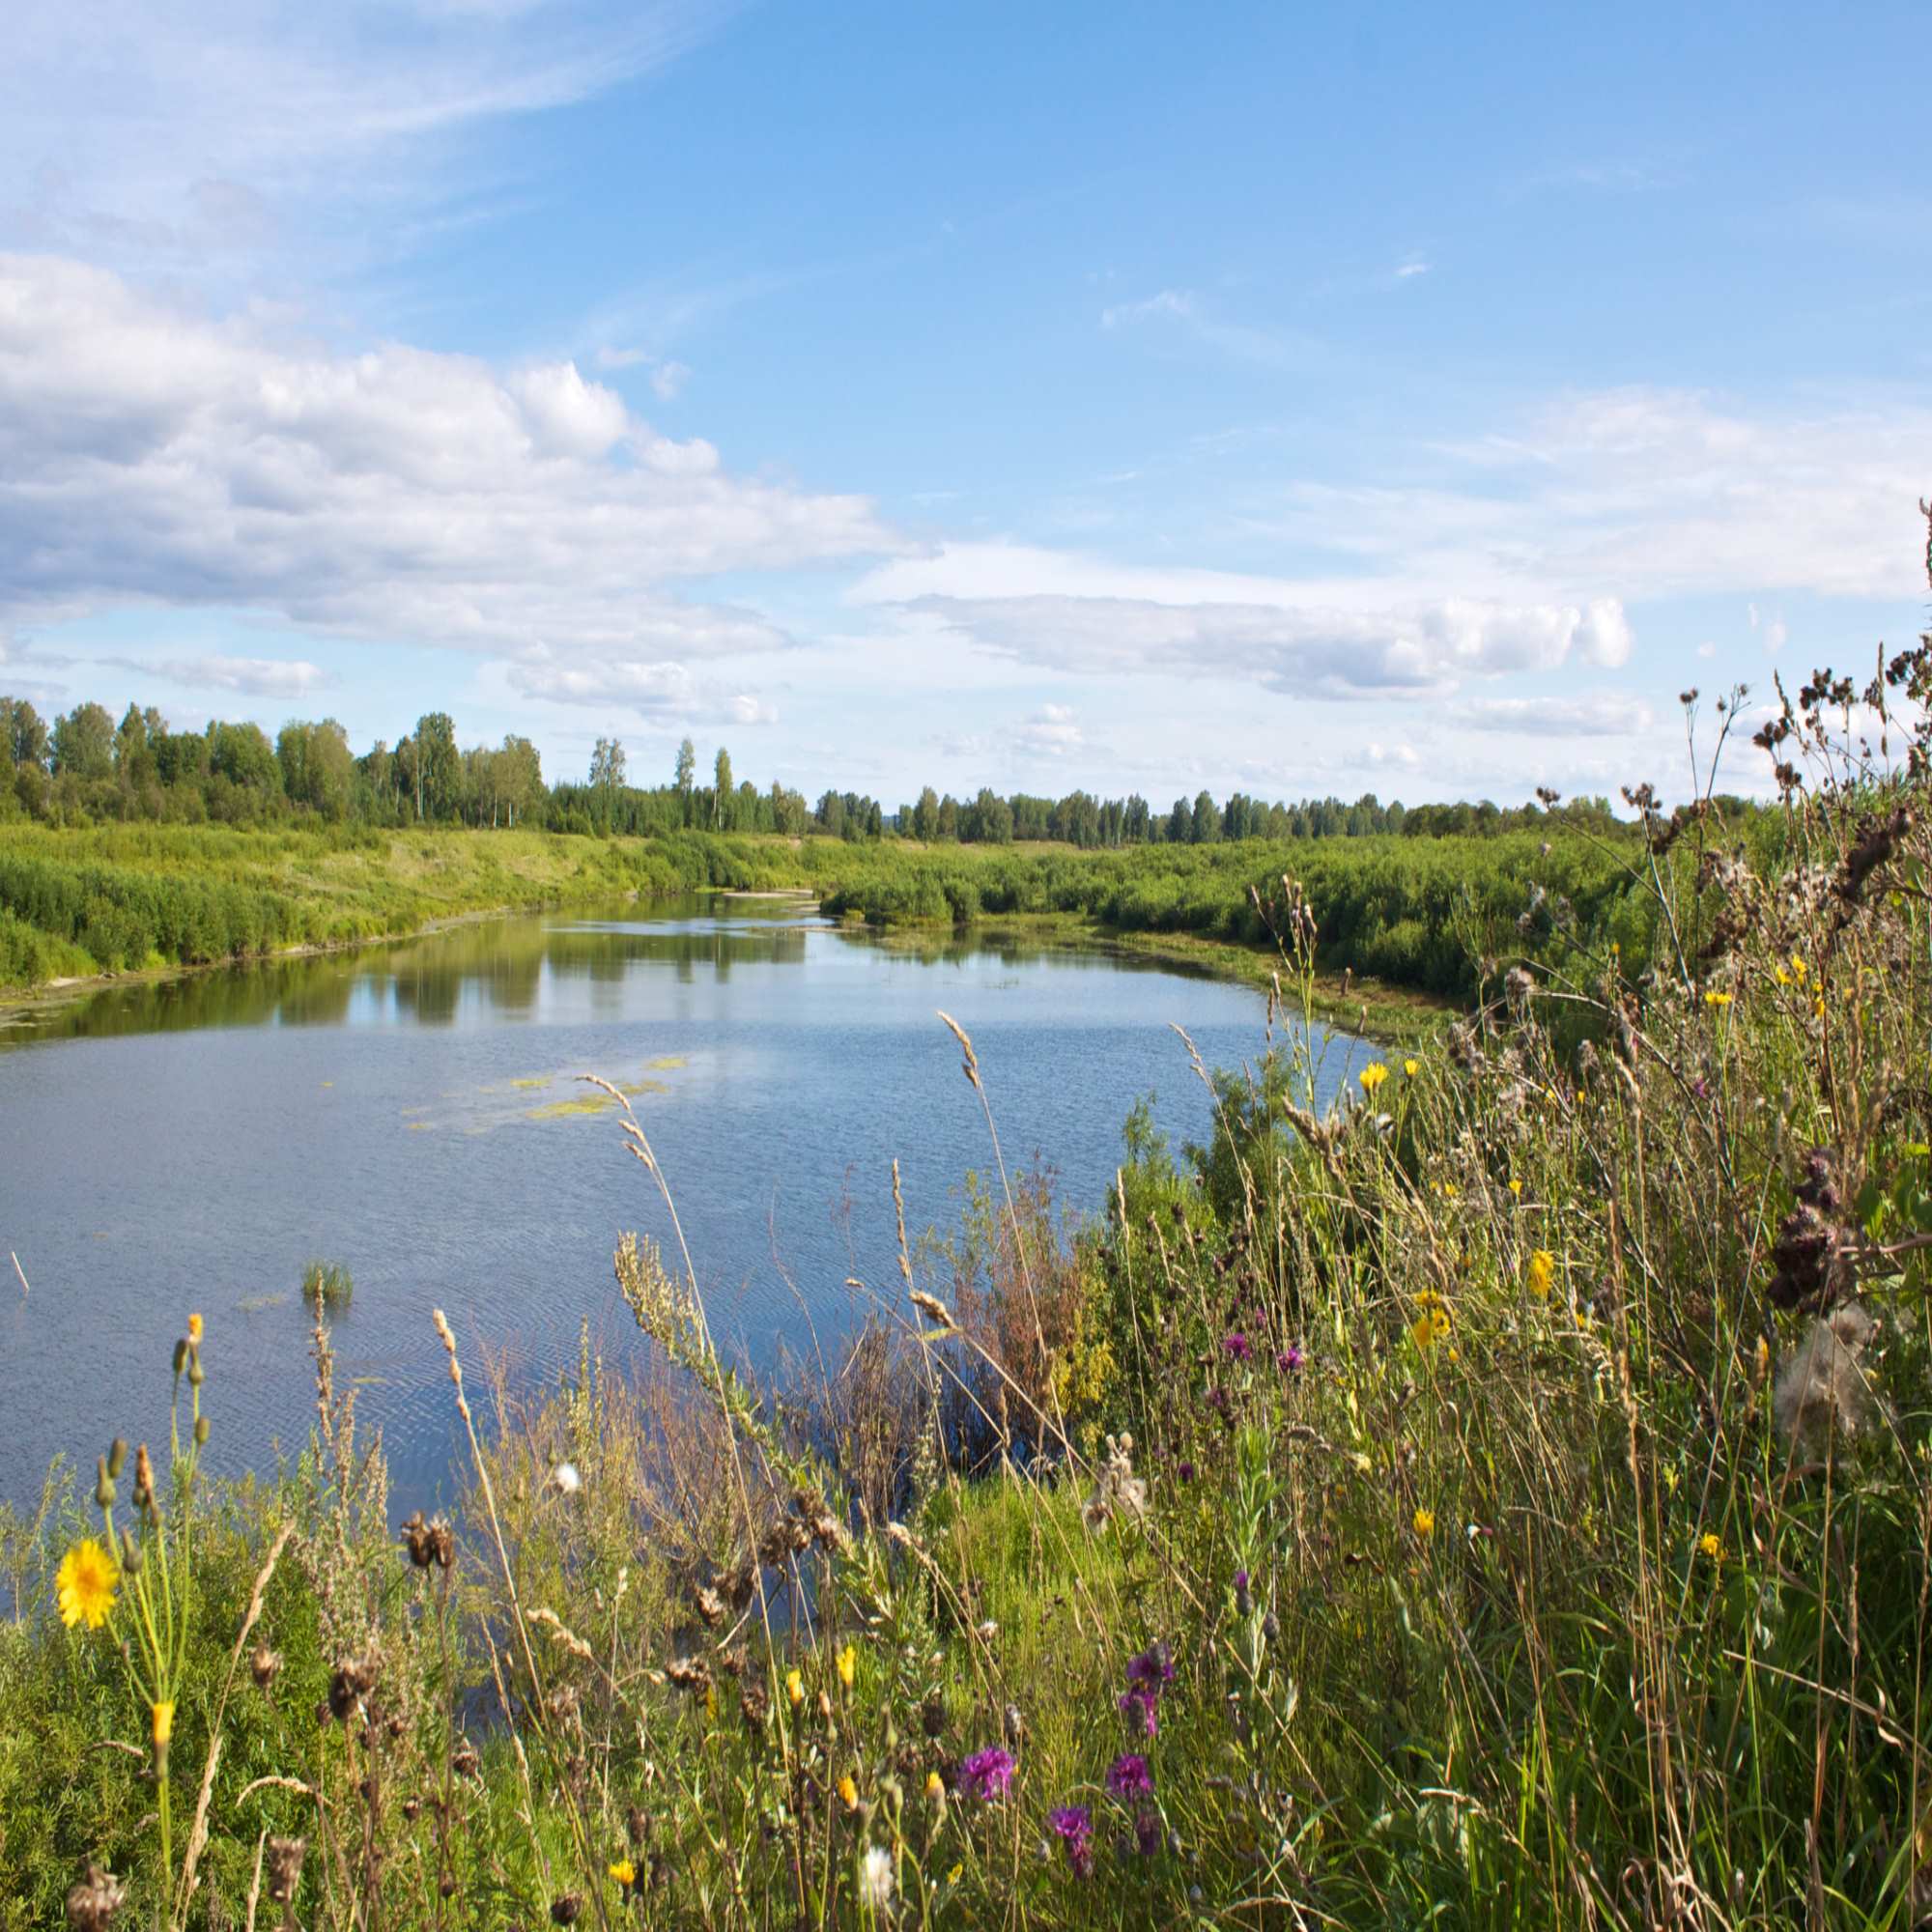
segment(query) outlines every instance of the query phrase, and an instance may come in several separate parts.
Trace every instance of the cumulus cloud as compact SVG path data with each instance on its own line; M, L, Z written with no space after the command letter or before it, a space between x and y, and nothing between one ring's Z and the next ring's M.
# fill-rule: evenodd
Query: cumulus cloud
M1350 609L1320 603L1166 602L1120 597L1038 594L1023 596L966 598L931 595L910 600L907 610L938 621L988 650L1065 672L1151 672L1179 677L1208 673L1253 681L1291 695L1418 694L1451 688L1466 676L1554 668L1571 660L1612 668L1628 658L1632 636L1623 609L1612 599L1583 605L1516 605L1450 598L1405 608Z
M107 271L50 257L0 257L0 621L62 617L131 602L271 612L311 630L465 648L524 664L534 686L572 672L628 678L639 665L777 647L785 635L753 612L681 602L669 588L677 579L890 552L896 543L866 501L727 474L708 442L667 439L570 362L501 371L474 358L388 345L351 356L289 342L255 315L217 321L157 302Z
M1062 757L1082 750L1085 745L1085 734L1072 708L1063 704L1049 703L1018 725L1012 735L1014 745L1022 753L1041 757Z
M323 668L305 660L278 660L210 654L185 659L138 660L117 657L99 660L103 665L167 680L193 690L211 689L283 699L298 699L332 681Z
M1459 722L1477 730L1552 736L1639 735L1651 731L1656 725L1655 714L1644 700L1622 693L1599 691L1572 696L1479 698L1458 706L1455 716Z
M628 710L653 723L726 724L752 726L777 723L776 708L753 694L738 692L695 673L686 664L672 660L611 659L583 664L544 661L512 664L507 674L510 687L521 696L604 711Z

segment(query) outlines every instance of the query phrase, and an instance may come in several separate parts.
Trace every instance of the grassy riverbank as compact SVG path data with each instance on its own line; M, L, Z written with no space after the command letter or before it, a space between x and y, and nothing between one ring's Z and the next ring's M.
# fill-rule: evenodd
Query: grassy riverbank
M815 891L831 913L899 932L951 931L995 924L1047 940L1101 938L1265 984L1276 964L1281 879L1294 876L1320 910L1314 949L1323 1016L1389 1037L1427 1032L1445 1008L1469 1004L1510 965L1613 939L1636 968L1649 958L1654 923L1641 841L1634 834L1363 838L1136 848L1121 852L677 833L643 839L448 828L401 832L364 827L251 830L132 825L66 830L12 825L0 844L0 989L230 960L402 934L469 914L713 889Z
M1597 935L1516 978L1437 1047L1378 1062L1326 1120L1295 1032L1246 1079L1219 1077L1212 1145L1178 1160L1133 1117L1113 1211L1070 1230L1036 1177L990 1175L952 1235L867 1263L867 1319L822 1368L760 1381L715 1354L649 1151L628 1126L609 1146L612 1189L616 1284L661 1364L641 1386L620 1384L592 1357L528 1406L494 1398L461 1310L446 1342L463 1366L471 1490L455 1530L394 1540L380 1449L353 1432L325 1327L316 1338L321 1427L298 1465L214 1491L193 1472L194 1417L223 1411L219 1322L180 1345L181 1453L140 1502L135 1457L101 1482L142 1562L90 1582L76 1550L104 1532L91 1479L53 1478L42 1521L0 1534L15 1619L0 1630L0 1893L20 1925L50 1922L89 1859L128 1888L128 1922L255 1923L353 1926L648 1922L714 1926L1904 1926L1932 1904L1932 1718L1924 1580L1932 1564L1932 1197L1927 804L1861 781L1794 797L1788 862L1658 870L1649 913L1674 942L1639 979L1621 941ZM998 1117L1003 1069L959 1038L963 1073L931 1100ZM1291 1009L1312 986L1311 922L1291 893L1276 906Z

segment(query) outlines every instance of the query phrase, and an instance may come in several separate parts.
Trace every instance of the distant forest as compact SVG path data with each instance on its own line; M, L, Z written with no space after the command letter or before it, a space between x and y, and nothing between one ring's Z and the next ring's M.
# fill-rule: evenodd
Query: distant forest
M358 757L337 721L289 721L272 740L257 724L212 721L204 730L174 730L156 709L128 705L118 724L103 705L86 701L47 724L30 701L0 695L0 820L22 817L61 827L106 821L261 825L298 821L523 827L606 836L652 836L684 829L987 844L1056 840L1082 849L1387 834L1427 837L1500 833L1551 821L1607 829L1617 821L1605 798L1506 809L1488 802L1406 807L1372 795L1269 803L1236 791L1218 803L1207 789L1163 810L1138 795L1102 800L1078 789L1059 799L982 788L965 801L928 787L892 812L869 795L828 789L814 802L775 781L767 790L735 779L728 751L718 750L708 784L701 784L694 742L684 739L667 783L634 784L624 746L614 738L599 738L586 779L546 783L535 746L513 734L497 746L461 748L449 714L429 712L392 746L381 740Z

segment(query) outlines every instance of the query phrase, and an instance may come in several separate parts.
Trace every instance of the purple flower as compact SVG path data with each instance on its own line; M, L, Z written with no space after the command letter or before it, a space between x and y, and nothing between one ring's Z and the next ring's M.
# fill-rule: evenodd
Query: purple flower
M1278 1368L1285 1374L1299 1370L1304 1364L1305 1356L1298 1345L1292 1345L1278 1353L1276 1359Z
M1129 1684L1148 1687L1156 1698L1162 1687L1174 1680L1175 1672L1169 1646L1164 1642L1156 1642L1130 1660L1125 1667Z
M986 1801L1004 1796L1014 1773L1016 1761L1009 1751L1000 1747L987 1747L970 1755L958 1766L957 1780L959 1787L967 1796Z
M1092 1823L1090 1808L1081 1804L1058 1807L1050 1813L1050 1825L1065 1844L1069 1861L1075 1874L1083 1878L1090 1876L1093 1868L1093 1854L1091 1846Z
M1152 1776L1146 1758L1138 1753L1122 1753L1116 1760L1107 1773L1107 1788L1112 1795L1122 1800L1151 1794L1153 1787Z
M1177 1467L1177 1477L1183 1483L1192 1481L1195 1474L1195 1466L1192 1462L1183 1460Z
M1135 1686L1118 1699L1119 1708L1126 1719L1130 1732L1138 1726L1141 1734L1150 1739L1157 1734L1157 1690Z
M1223 1347L1227 1353L1236 1360L1244 1361L1251 1359L1252 1350L1245 1332L1240 1330L1234 1330L1224 1338Z
M1151 1857L1160 1850L1162 1839L1161 1821L1157 1813L1151 1810L1143 1810L1136 1815L1134 1830L1139 1852L1144 1857Z

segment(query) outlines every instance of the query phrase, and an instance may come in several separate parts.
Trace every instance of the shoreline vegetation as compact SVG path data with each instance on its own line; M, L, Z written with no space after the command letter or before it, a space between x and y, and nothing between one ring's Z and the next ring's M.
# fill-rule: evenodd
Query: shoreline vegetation
M903 1234L832 1354L760 1373L719 1352L677 1225L675 1169L611 1087L614 1287L653 1349L634 1380L596 1356L521 1399L479 1370L490 1340L437 1312L467 1472L454 1520L394 1521L381 1442L357 1427L323 1296L312 1313L316 1428L301 1457L231 1485L203 1478L198 1450L220 1424L223 1335L195 1313L155 1357L177 1393L173 1445L103 1445L91 1483L57 1464L37 1513L0 1512L0 1890L24 1923L393 1927L675 1924L711 1928L1520 1926L1899 1927L1932 1908L1932 1709L1925 1579L1932 1571L1932 1102L1922 1072L1932 1015L1932 639L1865 693L1906 758L1882 770L1841 730L1853 688L1816 679L1764 734L1780 772L1782 838L1755 849L1639 800L1646 863L1613 917L1565 923L1431 1045L1370 1062L1324 1116L1307 1030L1323 909L1291 876L1252 904L1280 943L1266 1049L1239 1075L1200 1068L1215 1098L1209 1143L1176 1155L1136 1110L1107 1210L1076 1221L997 1152L1001 1071L950 1018L963 1080L932 1097L984 1119L990 1159L954 1230Z
M1321 914L1312 1009L1325 1021L1384 1040L1428 1037L1496 983L1512 962L1612 935L1638 969L1653 944L1645 840L1636 829L1340 838L1149 846L1120 851L677 831L638 838L454 827L106 825L69 829L14 822L0 827L0 1010L84 992L114 979L316 952L429 933L455 923L528 911L706 893L813 896L825 913L912 942L936 933L1008 934L1043 944L1096 944L1267 987L1280 958L1266 902L1285 875L1299 879ZM1716 826L1775 843L1776 824L1752 811Z

